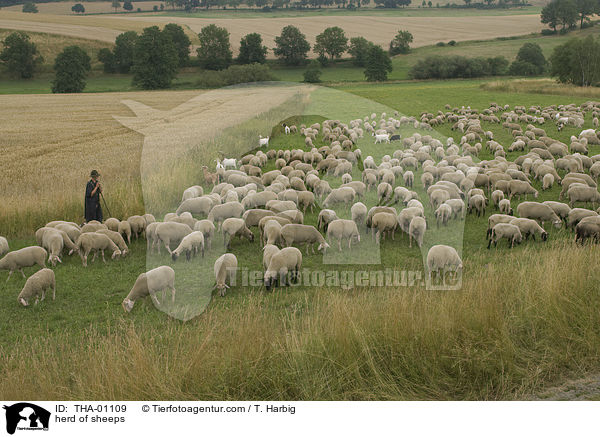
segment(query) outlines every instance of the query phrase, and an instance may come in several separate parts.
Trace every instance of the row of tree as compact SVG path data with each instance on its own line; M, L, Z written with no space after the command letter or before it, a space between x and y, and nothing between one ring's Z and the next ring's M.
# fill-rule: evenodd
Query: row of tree
M563 32L575 27L578 21L582 29L585 24L590 22L592 16L600 13L600 0L553 0L541 10L541 22L548 25L555 33L560 25Z

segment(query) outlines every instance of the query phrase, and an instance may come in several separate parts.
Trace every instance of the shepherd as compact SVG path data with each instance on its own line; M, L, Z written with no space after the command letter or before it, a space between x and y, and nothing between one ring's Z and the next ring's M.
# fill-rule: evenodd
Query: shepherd
M96 220L102 223L103 219L102 209L100 203L100 195L102 192L102 187L99 181L100 174L96 170L92 170L90 174L91 179L87 182L85 198L85 221L88 222Z

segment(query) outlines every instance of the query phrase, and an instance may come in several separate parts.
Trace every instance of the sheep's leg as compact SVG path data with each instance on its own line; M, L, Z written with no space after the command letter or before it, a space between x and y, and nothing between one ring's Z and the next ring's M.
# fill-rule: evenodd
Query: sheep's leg
M151 293L150 295L153 301L156 306L160 306L160 304L155 294L156 293Z
M24 279L25 278L26 280L26 277L24 273L22 268L21 267L20 271Z
M41 300L42 302L45 298L45 291L46 290L42 289L41 294Z
M171 291L172 302L176 301L175 300L176 289L173 287L172 286Z
M57 285L53 284L53 294L52 299L55 300L56 286Z
M103 263L107 263L106 262L104 254L104 250L101 250L102 257Z
M11 270L9 270L9 273L6 281L4 282L8 282L10 278L11 274L12 276L13 271Z
M340 252L342 251L341 244L342 239L341 237L338 241L338 247Z
M172 252L170 248L170 242L168 239L164 241L164 244L170 256L171 254L172 256Z

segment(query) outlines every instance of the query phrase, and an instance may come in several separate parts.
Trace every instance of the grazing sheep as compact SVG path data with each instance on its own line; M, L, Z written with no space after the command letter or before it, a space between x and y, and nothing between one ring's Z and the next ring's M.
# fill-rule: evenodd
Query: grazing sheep
M550 206L541 203L533 202L523 202L517 206L517 212L520 217L533 219L539 222L543 228L544 222L550 221L556 228L560 228L562 224L561 220L554 212Z
M378 202L379 205L387 203L390 201L393 193L393 189L391 185L387 182L383 182L379 184L377 188Z
M78 241L77 240L81 234L81 232L79 228L70 224L59 224L55 226L55 229L65 232L71 241L72 242ZM66 242L65 240L65 244L69 244Z
M535 199L539 195L538 191L533 188L528 182L517 180L511 180L509 183L508 193L509 195L509 199L516 195L519 199L523 194L527 198L527 194L533 194Z
M299 191L297 195L298 203L298 207L302 208L303 212L306 213L307 208L310 207L311 213L314 209L315 200L315 196L312 192L304 190L306 191Z
M424 218L424 213L423 208L415 207L407 207L401 211L397 216L397 221L398 225L403 232L408 233L409 229L410 223L415 216L420 216Z
M97 232L108 236L117 246L121 252L121 255L124 256L128 254L129 250L122 236L117 232L106 229L102 229Z
M54 268L56 266L56 262L62 263L60 258L64 246L64 242L63 238L58 231L54 230L56 232L45 232L42 241L42 246L49 251L49 256L48 260Z
M492 201L497 210L498 210L500 201L504 199L504 192L500 190L494 190L491 195Z
M447 225L451 217L453 212L451 207L448 203L444 203L435 210L434 214L436 219L437 226L439 229L440 223L445 226Z
M597 212L582 208L574 208L568 213L567 222L567 227L571 228L575 228L578 223L583 219L587 217L593 217L598 215Z
M318 216L317 225L317 229L326 232L327 230L328 224L334 220L338 219L336 212L330 209L322 209Z
M121 252L117 246L107 235L96 233L83 233L79 238L76 244L77 244L82 263L84 267L87 267L87 259L90 252L94 250L94 255L92 262L94 261L97 255L98 251L100 251L102 256L103 262L106 263L104 255L104 250L111 250L112 254L111 259L114 259L121 255Z
M251 209L246 211L245 211L242 217L244 220L247 227L258 226L259 220L267 216L273 216L276 214L272 211L261 209Z
M106 219L104 223L107 228L112 231L117 231L118 233L118 227L120 222L118 219L114 218L111 217L111 218Z
M154 249L158 244L158 239L156 233L157 226L161 223L159 222L149 223L146 229L147 249L148 253L153 253Z
M594 205L600 202L600 192L594 187L572 186L567 190L567 196L569 199L569 206L573 207L575 202L590 202Z
M118 224L118 228L117 230L121 235L125 235L127 238L127 243L130 244L131 242L131 238L132 232L130 223L127 221L123 221Z
M24 306L28 306L30 304L31 300L35 298L35 304L37 304L41 294L41 301L44 301L46 290L52 289L52 299L55 300L56 286L55 274L51 269L43 268L35 273L30 277L27 280L23 288L19 294L17 300L20 303Z
M272 256L280 251L280 249L276 246L272 244L268 244L263 247L263 269L266 271L270 262L270 260Z
M170 266L160 266L138 276L132 288L126 298L123 300L122 305L126 312L130 312L138 299L145 297L149 295L152 299L156 306L161 305L156 297L156 293L168 289L171 291L171 299L174 303L176 290L174 285L175 279L175 272Z
M541 203L548 205L551 207L551 208L557 215L560 218L566 223L568 215L571 210L571 207L564 203L555 201L545 201Z
M185 212L204 217L208 215L210 211L214 204L212 199L206 195L201 197L196 197L184 200L179 206L176 211L176 215L180 215Z
M361 202L356 202L351 208L351 214L352 220L356 223L357 227L363 227L365 224L368 211L366 206Z
M254 236L252 232L245 224L244 220L241 218L227 218L223 223L222 228L224 241L224 245L226 250L230 250L231 240L234 236L243 237L252 242L254 241Z
M318 243L317 251L325 251L329 246L322 235L314 226L298 224L285 224L281 230L281 235L285 243L286 247L290 247L294 243L306 243L306 251L308 255L309 246L315 254L314 243Z
M435 245L430 248L427 255L426 261L428 272L429 282L433 282L433 272L436 272L437 276L444 275L449 271L453 271L457 274L463 267L462 261L456 250L452 247L444 245Z
M514 212L511 206L511 203L509 199L502 199L499 204L499 209L501 214L511 215L512 216Z
M546 241L548 236L547 232L534 220L525 218L516 218L512 220L511 219L510 223L519 227L522 235L527 240L530 235L532 236L535 242L535 235L539 234L542 240Z
M302 265L302 254L297 248L291 247L286 247L271 256L268 267L264 275L264 284L268 291L274 284L286 285L286 280L288 273L292 272L292 281L297 277Z
M587 217L583 219L576 225L575 229L576 235L575 242L579 242L584 245L586 239L591 239L597 243L600 241L600 219L597 215L592 217Z
M236 256L231 253L225 253L216 260L214 264L214 272L216 284L212 289L217 289L221 297L225 296L226 289L230 288L231 285L235 285L235 279L238 266L238 262Z
M450 199L450 195L447 190L439 189L434 189L434 190L430 192L429 196L432 209L436 209L442 204L448 200Z
M263 232L261 236L261 244L274 245L281 245L282 241L281 232L282 225L275 220L267 220L264 227Z
M391 234L392 241L394 238L395 231L398 226L397 218L395 213L383 212L379 212L373 215L371 223L372 233L372 237L378 244L381 240L382 234L385 238L385 233Z
M497 223L492 229L488 245L489 250L493 241L496 248L499 239L506 238L511 248L513 248L515 243L520 244L522 240L522 235L518 226L508 223Z
M200 251L203 258L204 256L204 234L200 231L194 231L184 237L181 241L177 248L172 252L171 256L173 261L176 261L181 254L185 252L187 261L191 261L190 260L193 255L195 257Z
M423 240L426 229L426 222L424 218L419 216L415 216L411 221L409 227L409 247L412 247L412 240L414 239L419 247L419 248L423 245Z
M163 222L158 225L156 229L156 234L158 241L163 243L169 254L172 255L171 245L178 246L181 241L184 237L192 232L192 229L187 225L183 223L171 222ZM158 244L158 251L160 255L160 244Z
M22 269L25 267L29 267L36 264L43 268L46 268L45 261L48 254L44 248L37 246L31 246L7 253L0 261L0 270L8 270L9 272L7 283L14 271L20 271L25 279L25 275Z
M0 237L0 257L4 256L5 254L9 252L9 244L6 238L1 236Z
M302 224L303 224L304 218L304 214L301 212L297 210L288 210L277 213L276 214L277 217L282 217L288 219L291 223Z
M212 245L212 239L214 235L215 230L215 226L210 220L204 219L199 221L195 223L193 230L202 232L204 237L204 243L206 250L210 250Z
M449 199L444 203L449 205L452 209L452 217L455 218L464 218L465 208L465 204L463 200L461 199Z
M485 209L486 201L484 196L480 194L475 194L469 198L468 205L468 214L474 210L475 210L477 216L481 216L485 214Z
M147 213L146 213L142 216L146 222L146 226L147 226L152 223L156 222L156 219L153 214Z
M182 202L189 199L199 197L203 195L204 194L203 187L196 185L191 187L190 187L185 190L184 191L182 195Z
M332 205L342 203L345 205L350 205L354 201L356 193L354 189L350 187L340 187L332 190L323 202L323 207L327 208Z
M237 202L231 202L225 204L215 205L210 211L208 215L208 220L212 221L217 227L217 229L220 229L220 225L225 219L230 218L241 218L244 212L244 208L241 203Z
M360 243L360 236L357 225L353 220L341 219L337 219L330 223L327 230L327 238L331 244L333 239L338 240L338 246L340 253L342 250L341 245L342 239L348 239L348 249L351 249L351 244L353 240Z
M131 233L136 239L140 236L145 235L146 221L143 217L138 215L134 215L127 219L131 226Z
M88 223L87 223L81 227L81 234L86 233L95 232L100 229L108 229L106 225L97 222L95 223L90 222Z
M551 174L549 173L543 176L543 183L542 190L546 190L551 189L554 183L554 176Z
M409 170L410 171L406 171L403 176L404 183L406 187L410 187L412 188L414 181L414 174L413 172Z

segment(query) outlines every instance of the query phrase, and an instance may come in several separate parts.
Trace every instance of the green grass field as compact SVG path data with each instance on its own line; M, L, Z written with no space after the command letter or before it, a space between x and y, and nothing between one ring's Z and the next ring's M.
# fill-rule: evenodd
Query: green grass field
M549 229L549 242L529 241L510 251L503 240L495 250L486 250L485 229L493 207L488 207L485 218L466 217L463 256L465 267L461 291L426 292L418 281L414 286L352 289L292 287L267 292L261 287L233 287L224 298L214 296L204 314L185 324L155 309L149 299L137 303L131 314L124 314L120 304L139 273L147 269L144 241L134 241L129 257L104 264L98 260L85 270L77 257L67 257L57 268L57 298L26 309L17 306L16 297L25 280L16 273L6 285L1 273L0 316L2 327L0 343L1 398L56 399L348 399L521 399L570 375L598 371L597 352L600 342L600 318L596 293L600 278L590 266L595 264L596 248L573 246L570 231ZM346 84L336 88L363 97L410 115L466 104L482 109L492 103L516 105L582 103L586 98L482 90L480 81L442 81L438 82L392 84ZM383 266L401 270L423 271L420 249L409 249L407 237L398 233L395 240L382 243ZM243 268L260 269L259 242L235 241L232 246ZM305 147L301 136L285 137L276 126L270 147ZM358 143L364 154L380 155L395 150L395 145L375 146L369 136ZM216 234L213 247L204 260L196 259L190 265L200 270L209 269L219 252L220 236ZM482 123L483 130L492 129L501 144L510 143L510 133L496 125ZM558 133L553 125L545 125L548 134L565 142L577 129L568 127ZM534 183L541 200L557 199L560 186L542 193L539 182ZM321 255L304 256L305 268L319 268ZM11 250L35 243L31 238L11 240ZM162 257L151 256L150 263L174 264L163 252ZM315 224L317 211L306 214L305 223ZM442 135L453 135L448 124L436 130ZM425 200L417 171L415 181L421 200ZM367 234L355 251L369 246ZM355 107L356 116L363 116L364 107ZM319 116L293 121L316 122ZM489 159L491 154L484 150L478 158ZM600 147L593 146L589 155L600 153ZM435 227L428 207L429 226ZM197 299L211 299L204 291ZM377 265L364 267L368 270L382 268Z

